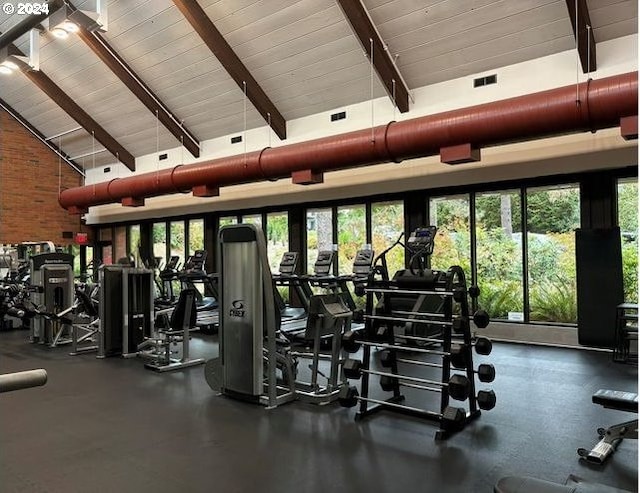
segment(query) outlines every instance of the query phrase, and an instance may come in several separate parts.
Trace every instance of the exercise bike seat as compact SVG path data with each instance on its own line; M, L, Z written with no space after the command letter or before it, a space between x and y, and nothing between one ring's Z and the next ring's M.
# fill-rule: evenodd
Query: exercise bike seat
M601 389L593 394L592 399L593 403L601 405L606 408L616 410L638 413L638 394L636 393L611 390Z

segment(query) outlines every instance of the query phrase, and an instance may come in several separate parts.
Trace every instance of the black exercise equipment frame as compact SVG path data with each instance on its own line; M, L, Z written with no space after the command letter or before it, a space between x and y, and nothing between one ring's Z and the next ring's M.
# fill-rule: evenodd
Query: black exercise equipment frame
M378 256L369 275L366 293L366 312L363 339L388 345L404 345L396 340L392 323L385 332L386 336L382 341L376 331L386 323L369 316L378 315L392 317L389 299L395 292L399 294L413 292L419 296L425 292L431 292L430 296L443 297L441 322L448 322L442 332L442 353L451 353L454 310L454 290L465 294L459 298L460 311L457 315L470 319L468 293L464 271L458 266L452 266L446 272L420 268L419 273L433 275L432 282L425 281L418 290L400 286L396 276L390 281L387 268L386 253L397 245L407 248L401 240L402 235L397 242ZM463 353L467 363L464 371L471 385L469 398L464 420L455 424L443 419L445 411L449 406L450 397L448 392L442 391L439 411L421 410L410 407L401 407L395 406L406 399L400 390L400 380L396 378L392 396L384 400L389 406L379 403L369 403L369 372L363 371L358 411L355 416L356 422L383 410L390 411L438 422L440 426L435 436L436 440L446 439L456 432L461 430L470 422L478 418L482 414L477 401L472 346L473 339L469 322L455 338L461 340ZM450 380L452 367L450 355L443 355L441 381L446 382ZM370 370L372 357L372 345L363 345L362 370ZM392 354L390 372L399 375L395 349L387 349ZM417 272L411 268L404 271L413 275Z

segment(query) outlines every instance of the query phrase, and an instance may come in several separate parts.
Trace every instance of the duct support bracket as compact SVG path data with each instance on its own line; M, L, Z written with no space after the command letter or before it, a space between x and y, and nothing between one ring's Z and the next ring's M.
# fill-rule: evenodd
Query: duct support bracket
M192 188L193 196L198 197L214 197L219 196L220 190L218 186L206 185L199 185Z
M88 209L87 207L77 206L69 206L68 211L69 215L80 215L88 213Z
M293 184L303 185L307 185L318 184L323 183L324 179L324 175L322 171L316 171L309 169L305 170L295 171L291 174Z
M464 144L440 148L440 155L442 163L453 165L481 161L481 156L480 149L469 143Z
M630 116L624 117L620 119L620 124L621 136L626 140L638 140L638 115Z
M121 200L121 202L122 206L127 207L141 207L145 205L145 199L143 198L131 197L126 197Z

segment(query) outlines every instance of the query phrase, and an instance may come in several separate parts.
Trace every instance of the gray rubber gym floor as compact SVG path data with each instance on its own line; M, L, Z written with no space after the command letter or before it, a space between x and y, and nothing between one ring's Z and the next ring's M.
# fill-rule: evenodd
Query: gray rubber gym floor
M602 387L637 392L636 368L610 363L610 354L496 343L489 359L496 367L498 377L492 386L497 393L498 405L460 433L441 443L433 440L435 428L431 423L384 412L356 424L353 419L354 410L294 403L269 411L257 406L215 396L205 383L202 366L164 375L145 370L141 361L117 359L98 360L92 355L68 357L68 348L51 349L26 343L26 331L0 332L0 373L44 367L49 373L47 386L0 395L0 491L5 492L253 492L491 492L496 481L504 475L529 475L562 483L571 472L592 481L637 491L637 440L625 440L606 466L600 468L580 463L575 452L579 446L591 447L597 442L596 428L633 418L629 414L607 410L591 403L591 393ZM194 355L210 357L218 353L214 336L197 336L192 345Z

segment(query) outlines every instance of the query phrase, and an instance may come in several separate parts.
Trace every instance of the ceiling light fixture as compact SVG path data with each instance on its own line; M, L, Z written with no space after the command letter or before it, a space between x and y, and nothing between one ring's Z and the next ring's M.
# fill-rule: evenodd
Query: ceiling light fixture
M18 70L19 68L17 64L10 60L4 60L0 65L0 66L4 66L7 67L12 70Z
M104 33L107 29L107 17L106 0L96 0L96 11L79 10L66 5L54 12L48 19L48 30L55 36L61 39L66 39L69 34L77 33L82 28L90 32L94 32L99 31Z
M11 45L0 50L0 70L2 74L9 74L14 71L23 70L39 70L39 31L33 28L29 33L29 46L28 55Z
M60 27L69 33L77 33L79 30L79 26L75 23L71 21L67 20L68 21L64 21Z
M69 32L65 29L61 27L56 27L51 30L52 34L56 37L60 39L64 39L68 38L69 34Z

